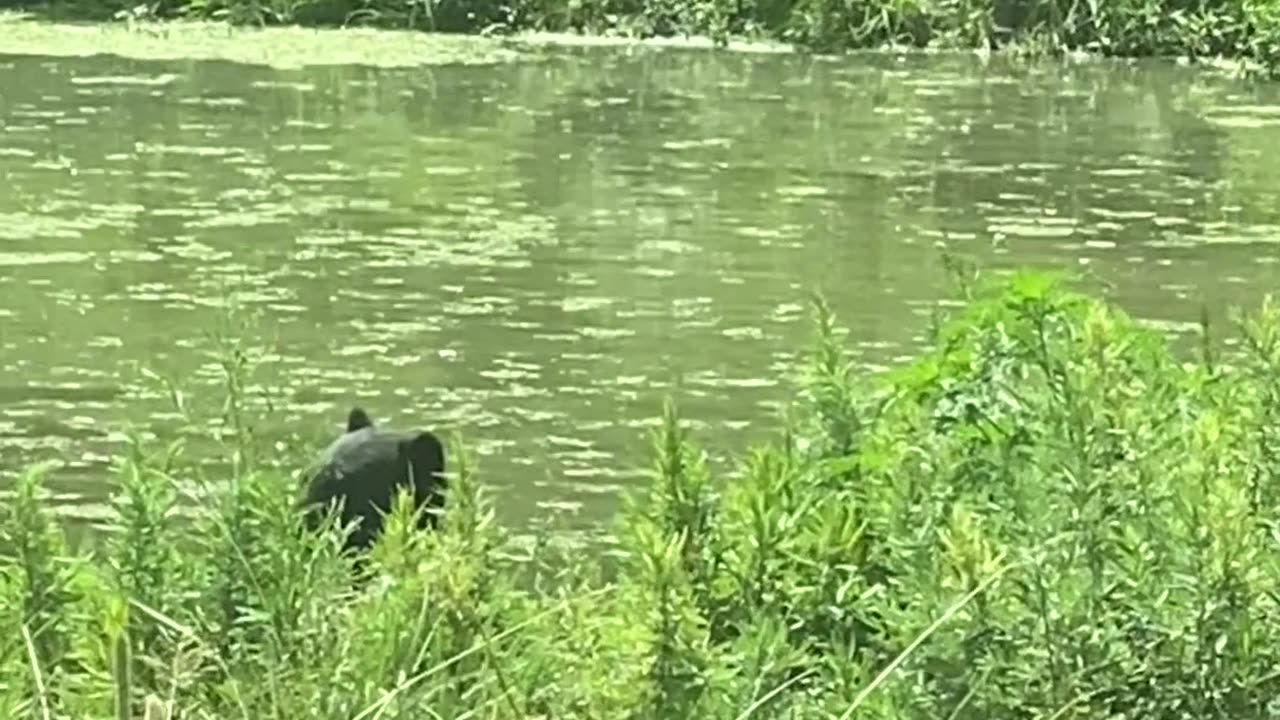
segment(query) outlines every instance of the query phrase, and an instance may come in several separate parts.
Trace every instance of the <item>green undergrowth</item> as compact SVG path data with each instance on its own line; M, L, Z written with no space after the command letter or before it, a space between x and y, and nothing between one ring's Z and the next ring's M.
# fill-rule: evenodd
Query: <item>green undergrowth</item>
M723 41L735 36L780 41L806 50L829 51L883 47L889 45L962 49L1014 47L1039 53L1075 50L1118 56L1224 57L1249 61L1249 67L1273 73L1280 65L1280 0L921 0L542 0L156 0L146 3L121 0L0 0L0 6L19 7L64 19L136 19L178 17L225 20L239 24L359 25L487 34L531 31L574 32L642 37L698 36Z
M255 460L252 422L225 423L229 477L200 478L179 447L136 442L118 464L112 527L92 550L72 550L43 500L41 467L25 472L0 519L0 717L11 718L718 718L1018 718L1263 718L1280 714L1280 563L1277 503L1280 486L1280 307L1271 299L1237 318L1229 338L1205 337L1193 361L1176 358L1161 335L1046 275L1024 273L961 286L965 302L933 324L926 350L907 365L874 376L857 372L828 306L813 302L814 340L798 375L796 399L772 444L753 448L730 473L715 476L671 403L654 435L651 483L625 503L614 528L622 559L606 578L599 561L545 538L522 559L507 552L486 491L463 442L452 443L454 486L439 533L417 533L402 503L355 581L336 527L317 538L302 533L290 508L296 480ZM193 485L202 488L201 513L176 512ZM252 410L248 403L227 402L224 418ZM243 371L243 362L226 363L228 379Z

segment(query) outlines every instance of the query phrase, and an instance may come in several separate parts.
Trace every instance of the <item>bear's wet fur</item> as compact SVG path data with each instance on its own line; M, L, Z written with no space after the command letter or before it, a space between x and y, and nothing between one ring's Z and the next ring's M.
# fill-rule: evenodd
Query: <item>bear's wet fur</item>
M415 509L419 511L419 528L435 528L447 487L445 455L440 439L427 430L397 431L376 427L367 412L359 407L353 407L348 414L347 431L321 453L319 466L310 476L299 504L305 512L305 524L313 531L319 527L331 501L342 501L338 519L343 526L359 519L359 524L346 539L345 549L364 550L371 546L382 530L383 516L389 512L399 487L413 487Z

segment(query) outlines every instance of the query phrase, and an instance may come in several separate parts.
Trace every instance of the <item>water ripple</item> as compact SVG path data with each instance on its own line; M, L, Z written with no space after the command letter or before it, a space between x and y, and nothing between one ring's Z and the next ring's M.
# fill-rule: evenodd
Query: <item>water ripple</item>
M1087 268L1116 287L1116 297L1154 326L1178 336L1206 301L1218 312L1276 284L1277 178L1270 177L1275 88L1201 79L1156 68L1120 71L1109 65L1025 70L958 57L860 57L813 62L785 55L753 57L590 50L517 65L396 69L349 65L307 69L124 59L15 57L0 65L0 167L8 186L0 201L0 365L9 384L0 387L0 472L41 456L68 460L53 478L68 514L101 518L106 464L126 425L157 435L178 425L164 394L138 380L137 365L152 365L210 393L223 381L206 342L230 291L261 316L249 339L273 344L261 382L280 391L279 411L261 427L268 439L336 432L349 405L360 402L388 424L460 428L478 455L504 517L516 524L553 511L567 513L572 530L592 527L613 509L617 493L646 477L649 441L665 393L674 390L719 473L731 451L769 436L780 408L795 397L785 379L810 339L806 292L820 287L836 309L860 368L882 368L910 357L947 285L936 254L940 246L1003 266L1028 262Z

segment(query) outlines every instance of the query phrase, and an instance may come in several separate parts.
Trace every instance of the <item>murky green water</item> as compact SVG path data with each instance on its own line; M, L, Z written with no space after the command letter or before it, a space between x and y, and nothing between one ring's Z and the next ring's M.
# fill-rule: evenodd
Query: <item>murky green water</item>
M6 55L0 63L0 473L49 455L72 461L53 476L68 513L89 517L104 494L105 463L123 422L160 430L172 422L166 400L139 381L138 362L213 387L217 376L201 348L229 289L263 312L263 335L277 346L264 378L282 388L286 404L268 433L335 430L349 404L359 401L385 422L463 429L476 448L504 519L513 524L567 506L583 527L602 520L648 458L645 434L667 390L679 386L684 412L702 422L699 437L719 456L773 431L772 408L789 394L778 373L807 335L803 308L808 287L823 287L870 365L910 355L931 303L945 292L937 248L941 243L1001 267L1028 262L1084 270L1133 313L1179 330L1207 302L1216 315L1277 285L1280 119L1274 87L1254 87L1163 65L1017 66L971 58L871 56L828 61L786 56L595 48L502 64L398 68L347 66L277 69L226 62Z

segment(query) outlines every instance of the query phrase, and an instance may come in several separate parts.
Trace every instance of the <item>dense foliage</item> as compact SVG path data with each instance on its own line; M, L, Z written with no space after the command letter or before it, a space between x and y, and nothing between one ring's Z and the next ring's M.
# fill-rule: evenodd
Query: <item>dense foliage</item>
M1227 363L1207 334L1195 363L1176 360L1161 337L1106 304L1072 293L1042 274L1020 274L999 283L964 286L967 302L932 330L929 347L912 363L875 377L855 373L828 308L815 302L816 340L799 379L800 394L774 445L752 450L729 476L715 477L670 405L656 437L652 484L622 510L616 529L622 559L610 569L546 536L521 558L510 551L463 447L454 446L456 481L442 532L415 534L401 505L355 583L336 528L317 541L301 533L291 507L294 480L253 460L251 431L233 434L231 476L199 482L177 445L158 452L137 444L120 464L112 528L97 549L74 553L41 496L41 468L26 472L0 518L0 716L98 718L431 718L1258 718L1280 713L1279 515L1280 435L1280 306L1237 318L1238 341ZM194 516L179 498L194 487L205 493ZM227 362L228 386L235 393L244 364Z
M650 36L695 35L723 39L732 36L761 37L795 44L801 48L827 50L878 47L888 44L962 48L1017 46L1052 51L1074 49L1123 56L1217 56L1247 59L1268 72L1280 66L1280 0L1107 0L779 0L160 0L141 4L126 0L0 0L0 6L42 9L64 17L101 19L126 16L218 18L246 24L295 23L306 25L360 24L457 32L572 31Z

